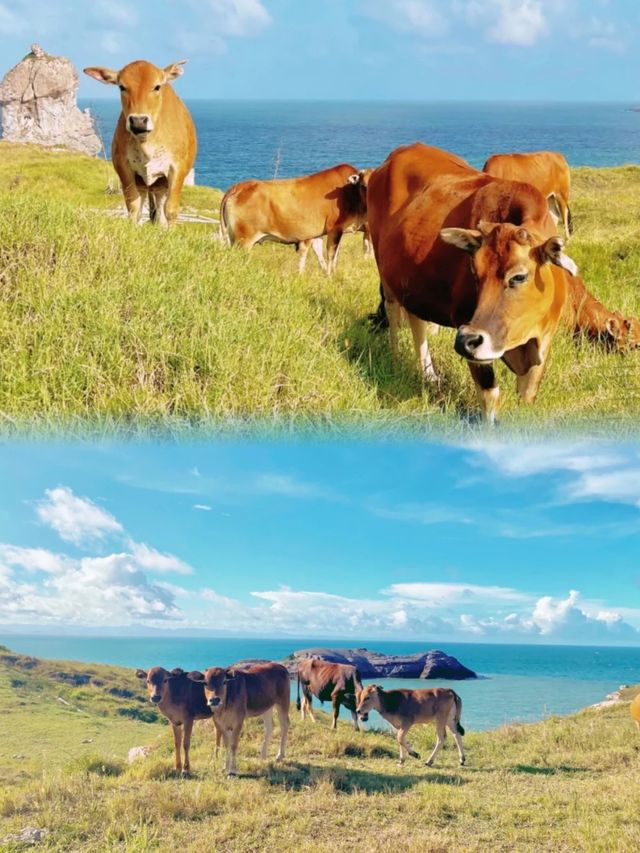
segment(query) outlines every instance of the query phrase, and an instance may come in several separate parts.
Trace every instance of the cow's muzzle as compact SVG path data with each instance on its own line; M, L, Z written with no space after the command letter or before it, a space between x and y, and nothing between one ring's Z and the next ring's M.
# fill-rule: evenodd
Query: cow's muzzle
M131 133L135 135L140 135L148 133L152 130L153 126L150 116L142 114L130 114L128 118L128 128Z
M158 704L161 700L161 696L156 694L155 694L150 697L150 701L154 704Z
M219 697L213 697L209 699L208 700L207 704L211 707L216 707L220 704L220 700L221 701Z
M357 712L357 715L360 721L365 722L369 721L368 720L368 712L364 711L365 712Z
M483 334L475 330L463 326L458 329L455 340L454 346L456 353L465 358L471 360L476 360L478 352L485 342L485 338Z

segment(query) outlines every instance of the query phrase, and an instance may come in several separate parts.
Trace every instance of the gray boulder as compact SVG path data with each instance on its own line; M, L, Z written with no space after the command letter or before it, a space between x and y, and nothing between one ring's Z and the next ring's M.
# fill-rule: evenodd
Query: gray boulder
M8 141L23 143L33 143L45 146L58 146L94 155L101 150L102 144L96 132L94 122L88 110L82 111L77 107L78 75L71 61L63 57L50 56L39 45L33 44L30 53L9 71L0 83L0 105L2 109L2 137Z
M296 651L284 662L292 675L296 672L298 661L311 657L316 657L332 662L356 665L363 679L388 678L439 679L460 680L478 677L475 672L466 667L455 658L439 650L431 650L427 652L405 655L387 655L362 648L354 649L335 649L316 647Z

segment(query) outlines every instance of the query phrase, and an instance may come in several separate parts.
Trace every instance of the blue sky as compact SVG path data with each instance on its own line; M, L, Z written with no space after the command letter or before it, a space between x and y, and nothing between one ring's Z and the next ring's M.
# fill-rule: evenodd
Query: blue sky
M9 68L24 55L33 40L50 52L69 56L77 66L104 65L117 68L138 57L164 65L177 59L190 59L179 89L185 97L254 98L523 100L640 100L640 57L636 49L640 28L640 7L636 0L355 0L138 0L10 0L0 0L0 67ZM82 97L107 96L97 83L86 78L80 83Z
M636 643L640 640L640 448L608 443L442 445L413 442L281 440L277 441L221 441L209 443L9 444L0 447L0 475L5 486L0 497L0 629L63 631L67 628L219 632L266 636L473 640L515 642Z

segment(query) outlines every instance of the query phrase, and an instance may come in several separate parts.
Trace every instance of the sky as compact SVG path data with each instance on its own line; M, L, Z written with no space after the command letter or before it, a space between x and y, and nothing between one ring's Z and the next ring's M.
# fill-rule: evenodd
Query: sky
M223 440L206 443L4 443L0 453L0 629L4 631L183 632L248 636L549 643L638 644L640 637L640 446L616 443L518 444L499 443L431 444L418 441L370 442L354 440Z
M23 57L34 40L51 53L69 56L78 68L100 64L117 69L134 59L144 58L163 66L182 58L190 61L177 87L186 98L397 100L440 100L637 101L640 94L640 55L636 49L640 32L640 4L632 0L363 0L160 0L0 0L0 68L8 69ZM106 89L83 75L80 97L109 97Z

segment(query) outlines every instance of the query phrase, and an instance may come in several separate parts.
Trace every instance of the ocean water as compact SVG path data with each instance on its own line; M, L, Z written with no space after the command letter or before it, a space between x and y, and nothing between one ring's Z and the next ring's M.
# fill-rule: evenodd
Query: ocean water
M562 151L572 166L611 166L640 162L640 112L634 112L634 104L614 103L408 103L224 101L187 100L197 128L199 147L196 169L196 183L223 188L248 177L264 179L309 173L345 161L360 168L380 164L394 147L419 140L454 152L480 168L491 152L551 149ZM90 108L96 117L108 150L119 111L119 99L114 91L113 99L83 100L81 106Z
M440 646L480 675L479 679L455 682L436 680L381 679L376 681L387 688L402 687L453 686L463 699L463 723L469 730L486 730L512 721L536 721L550 715L571 713L600 700L623 684L640 682L640 648L528 645L503 645L448 643L443 645L372 641L356 645L392 654L410 653ZM187 670L216 665L226 666L243 659L254 658L281 660L296 649L319 645L336 648L354 646L354 641L336 640L157 637L63 637L8 635L0 637L0 643L16 651L52 659L114 664L132 668L162 665L170 669L178 665Z

